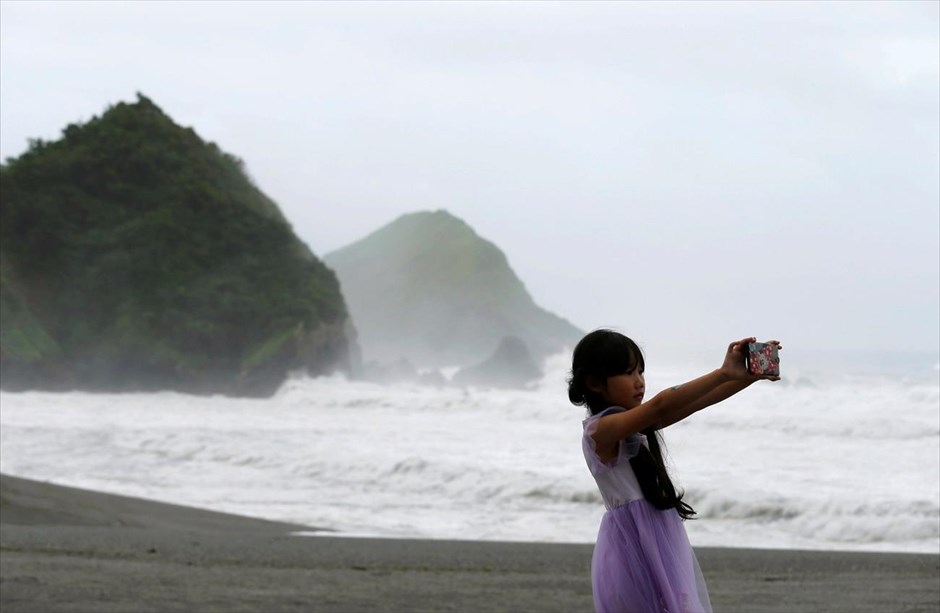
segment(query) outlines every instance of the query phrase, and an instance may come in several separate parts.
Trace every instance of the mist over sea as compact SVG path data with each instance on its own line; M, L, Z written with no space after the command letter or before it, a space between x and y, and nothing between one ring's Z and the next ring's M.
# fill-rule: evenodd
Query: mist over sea
M547 360L545 378L529 391L469 390L351 382L340 376L290 379L273 398L263 400L189 396L181 394L0 393L0 471L21 477L326 528L346 535L593 543L604 508L580 451L582 409L568 404L565 381L568 353ZM936 354L872 355L848 364L823 355L805 356L788 349L783 356L784 382L759 384L664 431L674 476L700 517L686 524L693 545L924 552L940 552L940 368ZM647 373L648 395L697 375L718 364L673 364L651 363Z

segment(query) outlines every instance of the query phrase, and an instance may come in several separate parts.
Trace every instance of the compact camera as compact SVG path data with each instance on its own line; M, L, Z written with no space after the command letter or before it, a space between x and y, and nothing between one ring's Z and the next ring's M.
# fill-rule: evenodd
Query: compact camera
M746 365L749 372L754 375L764 375L779 376L780 372L779 365L778 349L775 344L755 342L747 344Z

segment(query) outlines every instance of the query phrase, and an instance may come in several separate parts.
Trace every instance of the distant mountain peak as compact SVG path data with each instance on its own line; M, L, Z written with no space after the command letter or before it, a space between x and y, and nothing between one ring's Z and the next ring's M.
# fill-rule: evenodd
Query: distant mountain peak
M391 240L401 245L406 245L411 247L415 250L426 248L429 242L441 242L458 239L479 239L478 235L467 223L443 209L432 211L421 211L404 214L350 246L365 242L372 242L386 240Z
M491 355L503 337L515 336L525 341L537 358L575 343L581 332L566 321L538 307L497 246L477 234L470 225L447 211L441 210L406 213L360 240L324 256L324 260L338 275L365 358L391 362L404 358L420 366L449 366L475 363Z

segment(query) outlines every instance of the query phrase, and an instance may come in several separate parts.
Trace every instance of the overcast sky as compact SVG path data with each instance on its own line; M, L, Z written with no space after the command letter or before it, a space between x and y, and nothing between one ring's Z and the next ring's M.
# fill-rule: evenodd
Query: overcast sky
M101 114L108 105L146 94L174 120L243 159L256 184L278 203L298 234L318 256L355 241L404 213L446 208L502 249L538 304L584 328L615 325L649 347L718 347L739 336L779 337L789 347L937 351L940 332L940 2L919 2L457 3L1 2L0 7L0 156L18 156L31 138L57 139L63 126Z

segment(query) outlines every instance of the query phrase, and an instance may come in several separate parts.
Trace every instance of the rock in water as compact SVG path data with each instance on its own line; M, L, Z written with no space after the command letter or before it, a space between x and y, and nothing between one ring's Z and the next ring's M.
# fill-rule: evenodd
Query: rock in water
M462 369L455 374L452 382L457 385L463 385L484 386L506 388L522 388L540 377L543 373L533 359L525 342L516 337L509 336L503 338L493 355L479 364Z

